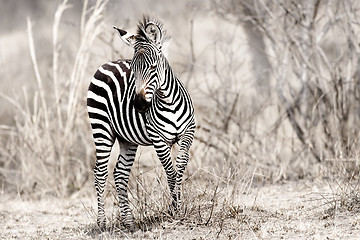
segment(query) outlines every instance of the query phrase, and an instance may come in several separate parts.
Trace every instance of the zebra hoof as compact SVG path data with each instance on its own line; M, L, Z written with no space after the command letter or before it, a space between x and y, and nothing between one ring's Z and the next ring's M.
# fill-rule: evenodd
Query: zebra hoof
M178 208L178 204L175 202L171 202L173 203L169 206L168 210L168 214L173 217L174 216L178 213L179 209Z
M133 223L124 223L124 225L129 232L133 233L137 230L135 224Z
M98 220L97 223L100 230L102 232L106 231L106 221L104 220Z
M134 232L137 230L135 225L133 216L131 215L125 215L127 216L123 216L122 221L123 226L131 232L133 233Z
M133 233L137 230L134 224L130 226L128 226L129 231L132 233Z

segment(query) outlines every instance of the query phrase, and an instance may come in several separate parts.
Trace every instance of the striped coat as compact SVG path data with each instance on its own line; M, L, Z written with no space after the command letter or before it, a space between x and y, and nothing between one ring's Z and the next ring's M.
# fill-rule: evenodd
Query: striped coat
M195 121L194 110L190 96L182 83L174 74L165 56L165 48L168 40L161 24L156 20L146 17L139 23L137 35L132 35L123 30L116 28L122 40L135 49L134 55L131 60L120 60L107 63L103 65L96 71L89 87L87 99L88 112L93 133L96 150L96 161L94 172L98 204L98 223L101 229L105 229L104 189L108 173L107 165L113 144L117 139L120 147L120 153L113 173L119 200L120 209L123 223L131 230L135 230L134 222L128 200L127 187L130 173L138 145L148 146L153 145L158 157L164 168L166 173L172 200L170 211L175 214L181 204L180 189L183 176L189 157L189 149L193 140L195 128ZM180 145L174 166L171 159L171 146L175 143Z

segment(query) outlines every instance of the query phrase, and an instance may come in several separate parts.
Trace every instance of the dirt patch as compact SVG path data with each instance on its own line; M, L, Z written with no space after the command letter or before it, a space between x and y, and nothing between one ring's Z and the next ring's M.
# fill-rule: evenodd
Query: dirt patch
M78 239L82 237L83 231L91 222L91 220L86 212L85 207L90 205L89 199L84 199L78 200L70 199L62 200L54 198L50 199L49 198L35 201L23 200L18 197L3 196L0 207L0 213L1 229L0 238L3 239L59 239Z
M326 181L305 181L289 182L278 185L269 185L253 189L247 194L239 195L231 204L227 204L226 196L219 198L210 216L208 211L201 216L201 210L188 219L163 217L149 219L149 230L145 231L140 230L134 233L129 233L118 224L109 225L108 232L100 233L95 223L95 212L96 200L94 196L83 196L79 198L74 197L69 199L46 198L39 200L24 200L17 196L2 195L0 209L0 239L7 239L158 239L298 239L358 239L360 235L360 217L357 211L349 210L337 206L333 200L333 189ZM212 204L209 204L206 208L211 208Z

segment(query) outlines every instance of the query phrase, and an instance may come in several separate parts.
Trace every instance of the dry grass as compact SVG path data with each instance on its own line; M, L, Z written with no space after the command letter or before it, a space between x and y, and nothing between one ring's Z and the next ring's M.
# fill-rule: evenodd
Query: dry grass
M53 54L52 79L54 84L51 89L44 89L43 78L40 73L37 61L36 52L33 36L31 20L27 21L27 28L30 52L37 82L37 87L33 98L29 99L27 90L23 88L23 103L2 94L16 109L15 120L15 125L10 127L6 139L4 139L1 173L8 188L17 188L19 192L37 196L41 196L45 194L53 194L60 197L79 190L86 185L92 172L91 170L93 149L88 143L91 136L88 136L89 128L84 101L85 90L82 85L89 60L89 50L94 40L100 33L102 25L102 17L106 1L97 1L90 11L85 3L83 13L86 17L82 17L82 31L80 44L75 59L67 59L74 62L73 68L66 71L58 60L62 50L57 40L62 14L69 6L65 0L59 7L55 15L53 30Z
M260 229L255 220L248 217L245 211L259 211L254 204L254 209L244 210L245 207L237 204L239 195L246 194L246 184L238 180L238 176L234 176L230 179L217 176L205 177L206 172L200 170L186 179L183 188L183 203L182 208L178 214L174 216L169 215L167 210L171 199L168 193L165 176L161 168L145 174L141 173L137 175L136 170L134 172L131 180L136 182L135 186L130 187L130 202L135 218L135 222L139 231L134 234L130 233L126 227L121 224L120 213L118 212L116 192L114 186L108 187L107 198L107 228L103 234L96 224L89 225L84 231L89 235L94 237L101 236L105 239L138 238L142 238L156 232L160 229L175 229L184 228L188 230L203 228L206 229L215 229L217 233L212 233L211 236L218 236L223 233L223 228L228 229L229 226L225 227L225 222L237 222L237 226L245 223L244 230L249 228L256 232ZM96 219L96 212L92 209L87 211L91 219ZM202 181L191 180L196 177L201 178ZM237 182L238 188L232 182ZM238 189L243 189L243 193Z

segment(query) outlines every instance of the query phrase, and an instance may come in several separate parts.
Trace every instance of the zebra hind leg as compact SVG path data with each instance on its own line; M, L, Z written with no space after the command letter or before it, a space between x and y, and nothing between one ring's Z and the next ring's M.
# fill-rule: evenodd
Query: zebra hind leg
M97 192L98 209L97 224L103 232L106 228L106 221L104 205L104 191L106 182L108 175L108 171L107 167L109 158L114 141L113 139L96 138L94 137L96 149L96 156L97 160L94 168L95 188Z
M131 232L135 231L135 227L134 220L129 204L128 199L128 195L127 190L129 177L130 173L135 157L138 145L119 140L120 149L120 153L119 157L113 173L117 192L119 201L122 222Z

